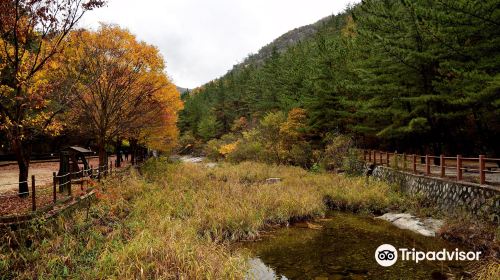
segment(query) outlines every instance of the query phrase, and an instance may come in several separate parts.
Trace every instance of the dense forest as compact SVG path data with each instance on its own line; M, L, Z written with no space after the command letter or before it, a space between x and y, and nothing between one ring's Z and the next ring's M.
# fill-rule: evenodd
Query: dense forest
M273 139L265 128L272 128L273 119L280 135L292 126L295 133L285 133L288 141L296 137L301 144L282 145L282 149L308 151L323 146L332 135L342 135L351 138L357 147L393 150L410 153L456 154L476 154L498 155L500 134L500 2L496 0L435 0L398 1L384 0L367 0L323 21L321 27L316 33L285 49L276 49L261 63L248 62L236 66L224 76L184 95L185 108L181 113L179 123L183 136L181 143L219 138L218 151L224 154L238 146L253 146L249 139L260 131L260 137L271 137L267 143L281 143L279 139Z

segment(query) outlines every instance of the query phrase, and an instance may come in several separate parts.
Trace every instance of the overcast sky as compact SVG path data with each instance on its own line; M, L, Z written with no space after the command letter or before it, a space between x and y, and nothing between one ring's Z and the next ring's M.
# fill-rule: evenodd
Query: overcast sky
M257 52L260 48L291 29L313 23L326 16L342 12L348 3L359 2L354 0L186 0L109 0L108 6L85 14L80 26L88 28L96 28L100 22L114 23L128 29L140 39L158 47L167 62L167 73L178 86L194 88L223 75L236 64L242 61L248 54Z

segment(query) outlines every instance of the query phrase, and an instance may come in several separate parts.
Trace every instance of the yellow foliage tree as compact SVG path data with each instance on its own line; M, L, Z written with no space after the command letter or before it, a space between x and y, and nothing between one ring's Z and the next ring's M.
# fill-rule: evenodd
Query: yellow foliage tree
M47 82L46 77L48 73L47 68L54 56L63 49L66 44L66 37L86 11L103 5L105 1L95 0L46 0L42 1L24 0L1 0L0 5L0 130L7 140L7 144L14 153L18 162L19 172L19 194L24 197L29 193L27 184L32 142L37 136L45 134L57 134L62 126L54 121L64 105L65 99L53 95L53 84Z
M157 48L142 42L137 41L135 36L128 31L113 25L102 25L96 32L81 30L71 33L71 47L67 49L61 58L61 75L66 80L67 88L74 97L71 109L68 113L68 118L79 130L95 135L99 146L99 161L101 166L107 162L105 149L105 145L115 138L129 138L133 144L139 142L156 149L165 150L170 146L174 145L178 133L175 125L177 118L177 113L183 106L178 92L165 73L165 63Z

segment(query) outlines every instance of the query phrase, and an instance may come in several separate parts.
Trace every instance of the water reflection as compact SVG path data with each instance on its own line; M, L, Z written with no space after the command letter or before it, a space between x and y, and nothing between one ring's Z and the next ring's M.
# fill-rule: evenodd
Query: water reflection
M263 261L258 258L250 258L249 261L249 266L250 268L247 275L246 279L249 280L254 280L258 279L267 280L273 280L277 279L284 280L288 280L288 278L282 275L277 275L275 271L270 267L266 265Z
M470 275L464 272L467 266L467 262L438 262L424 261L419 263L398 261L395 265L385 268L378 265L374 258L375 249L380 245L386 243L392 244L397 248L415 248L422 251L441 250L445 248L453 251L456 247L437 238L424 237L409 231L398 229L387 222L350 214L338 213L331 213L331 219L315 222L323 227L314 229L301 227L292 227L280 229L261 241L247 243L243 245L253 256L250 260L250 269L247 279L313 279L317 280L336 279L457 279L466 278Z

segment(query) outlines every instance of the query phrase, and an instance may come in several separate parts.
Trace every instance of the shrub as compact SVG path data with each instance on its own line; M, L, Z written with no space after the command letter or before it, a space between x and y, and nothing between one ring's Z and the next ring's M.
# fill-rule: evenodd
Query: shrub
M225 157L226 157L231 153L235 151L238 144L238 141L231 143L222 145L219 149L219 153Z
M188 154L192 153L197 154L201 152L202 148L202 146L201 141L197 140L193 135L192 132L186 132L180 137L179 142L179 153L182 154Z
M329 170L334 170L339 169L343 166L344 162L344 157L348 156L349 150L353 148L353 140L349 137L344 135L334 134L328 134L325 138L326 145L322 161L323 166Z
M364 163L360 158L360 155L358 151L354 149L349 149L347 152L346 157L344 157L342 164L342 168L347 175L352 176L359 176L363 175L364 169L365 168Z
M259 141L259 132L255 129L251 130L243 133L243 136L238 143L233 151L227 155L227 159L232 162L240 162L249 160L258 161L265 161L266 157L266 151L261 141Z
M222 158L222 156L219 151L220 147L221 147L222 143L220 140L216 139L212 139L206 143L203 150L205 155L206 156L210 159L213 160L217 160Z
M291 149L287 152L287 161L289 164L296 165L306 168L309 168L312 164L312 150L308 142L300 142L296 144L292 144L292 145Z

